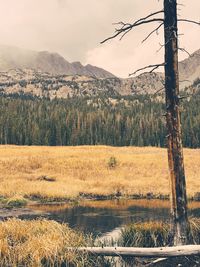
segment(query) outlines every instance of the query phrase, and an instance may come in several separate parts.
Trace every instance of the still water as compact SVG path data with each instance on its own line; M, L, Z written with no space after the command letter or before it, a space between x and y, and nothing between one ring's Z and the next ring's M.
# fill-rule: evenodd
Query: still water
M71 204L57 205L41 205L33 206L32 209L42 212L42 217L55 220L62 223L63 222L68 224L71 228L80 230L85 233L91 233L95 235L104 235L117 229L121 229L125 225L127 225L133 222L156 221L154 220L165 221L169 221L170 207L169 201L155 200L105 200L103 201L84 201L79 203L75 205ZM189 215L195 217L200 217L200 202L190 202L189 205ZM27 218L24 215L23 218Z

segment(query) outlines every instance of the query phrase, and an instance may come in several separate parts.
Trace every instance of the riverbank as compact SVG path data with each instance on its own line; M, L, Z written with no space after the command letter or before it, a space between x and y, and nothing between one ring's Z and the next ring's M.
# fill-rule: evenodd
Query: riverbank
M167 154L166 149L155 148L151 147L120 147L98 146L58 147L48 147L4 146L0 146L0 199L7 202L11 199L22 199L28 202L32 201L41 202L61 202L76 201L85 198L95 199L126 198L156 198L165 199L169 197L169 182L168 175ZM200 199L200 194L198 191L200 187L199 171L200 167L200 150L196 149L184 149L187 184L187 190L190 198Z

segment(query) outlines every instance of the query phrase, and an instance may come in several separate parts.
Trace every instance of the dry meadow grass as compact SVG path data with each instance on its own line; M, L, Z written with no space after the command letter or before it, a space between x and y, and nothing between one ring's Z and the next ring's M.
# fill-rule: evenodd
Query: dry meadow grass
M35 146L31 147L21 146L0 146L0 195L7 198L19 196L20 197L40 199L59 200L70 198L76 198L81 193L107 196L119 192L124 195L145 194L149 192L166 195L169 194L169 185L167 159L167 153L165 149L149 147L120 147L98 146L60 147L47 147ZM187 190L189 195L193 196L196 192L200 191L200 181L199 177L200 163L200 150L188 149L184 150L187 181ZM118 164L114 167L109 168L108 163L111 157L115 157ZM43 179L43 177L50 178L50 181Z
M91 266L87 255L81 254L76 252L76 248L80 246L85 246L90 240L85 238L83 235L72 230L66 224L60 224L54 221L42 220L23 221L16 219L10 219L5 222L0 222L0 266L5 267L5 266L9 267L22 266L35 267L44 266L48 267L52 266L85 266L84 263L88 264L88 266ZM68 247L74 247L74 250L69 250ZM61 265L65 263L67 265Z

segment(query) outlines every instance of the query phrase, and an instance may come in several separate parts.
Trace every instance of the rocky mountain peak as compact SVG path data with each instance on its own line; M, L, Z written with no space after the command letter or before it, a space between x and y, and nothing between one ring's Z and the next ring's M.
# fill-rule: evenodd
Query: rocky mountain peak
M186 87L184 86L191 85L194 81L194 80L200 77L200 49L193 53L187 58L179 63L180 81L181 79L182 83L181 87Z
M14 68L21 69L27 68L31 69L35 69L36 71L41 70L39 71L47 72L54 75L82 75L93 76L97 78L110 78L115 76L109 72L103 69L90 65L85 67L79 62L75 62L71 63L67 61L64 57L57 53L51 53L47 51L33 51L15 47L8 46L4 46L0 45L0 71L7 71Z

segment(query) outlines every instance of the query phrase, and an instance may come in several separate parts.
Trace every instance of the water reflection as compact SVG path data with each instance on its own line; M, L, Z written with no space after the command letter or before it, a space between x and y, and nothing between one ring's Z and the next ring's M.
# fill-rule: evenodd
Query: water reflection
M76 205L40 205L32 207L34 209L39 210L44 212L45 216L49 219L55 220L59 222L63 222L68 223L71 228L77 229L82 231L85 233L92 233L95 235L103 234L112 231L113 229L121 227L128 224L132 222L140 222L156 220L160 220L165 221L169 220L169 201L153 200L107 200L105 201L84 201ZM200 203L194 204L194 203L190 205L190 214L196 217L200 217Z

